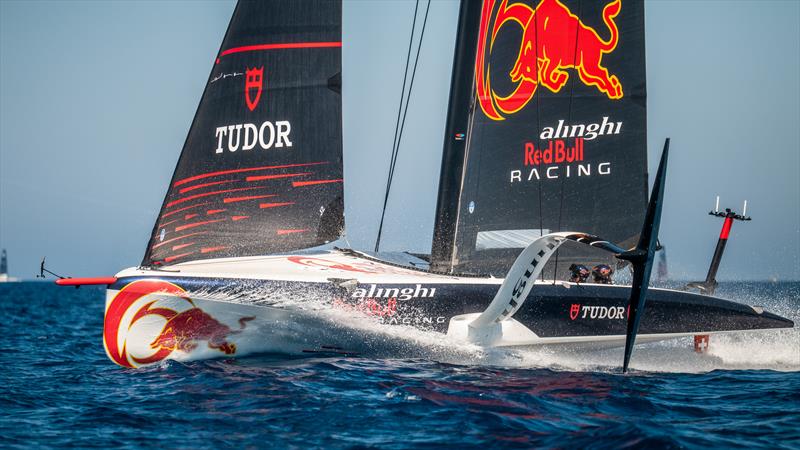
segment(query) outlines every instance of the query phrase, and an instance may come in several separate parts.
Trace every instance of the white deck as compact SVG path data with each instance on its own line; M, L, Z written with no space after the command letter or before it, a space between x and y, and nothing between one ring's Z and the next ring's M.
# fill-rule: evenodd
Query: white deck
M434 284L438 283L457 284L502 284L503 278L460 277L429 273L421 270L408 269L366 258L359 257L336 250L323 251L283 255L211 259L176 264L166 267L162 270L143 270L136 268L125 269L117 274L117 278L137 276L156 276L167 277L178 276L253 279L264 279L284 281L327 282L331 279L354 279L364 283L421 283Z

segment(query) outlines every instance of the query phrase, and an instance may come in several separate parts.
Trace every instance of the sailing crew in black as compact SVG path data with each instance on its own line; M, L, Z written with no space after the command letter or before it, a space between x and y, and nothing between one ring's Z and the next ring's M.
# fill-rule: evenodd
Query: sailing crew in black
M583 283L587 281L590 274L591 273L588 267L578 264L572 264L569 268L571 275L569 281L577 283Z
M613 284L611 278L613 274L613 270L610 266L603 264L594 266L592 271L593 279L594 283L603 284Z

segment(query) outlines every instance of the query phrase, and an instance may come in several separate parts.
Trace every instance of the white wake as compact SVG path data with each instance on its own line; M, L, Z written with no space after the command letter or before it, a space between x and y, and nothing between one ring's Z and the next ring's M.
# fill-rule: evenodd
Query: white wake
M423 359L462 365L486 365L508 367L545 368L555 370L617 372L622 364L623 348L600 350L577 349L563 346L485 349L475 345L454 340L439 332L421 330L411 326L382 324L378 318L354 310L333 308L329 290L299 292L292 289L261 288L256 286L239 286L234 289L189 292L192 298L264 306L296 311L292 321L273 325L284 329L274 330L288 345L275 347L270 351L294 353L305 345L311 350L335 349L350 354L371 358ZM630 368L636 371L694 373L718 370L753 370L800 371L800 329L795 329L736 333L712 336L709 351L703 354L695 353L692 338L683 338L635 346ZM800 298L768 298L747 291L735 294L735 300L745 303L764 306L768 310L800 323Z

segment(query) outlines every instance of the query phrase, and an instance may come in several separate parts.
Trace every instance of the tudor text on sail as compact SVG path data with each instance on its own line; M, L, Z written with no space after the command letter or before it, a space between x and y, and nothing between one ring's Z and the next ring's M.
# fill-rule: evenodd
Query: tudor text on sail
M292 141L290 140L291 126L291 122L283 120L274 122L268 121L263 122L260 126L250 123L229 125L225 126L217 127L215 133L217 140L217 145L215 153L220 154L226 149L230 152L234 152L240 149L245 151L253 149L257 146L264 149L288 147L292 147Z

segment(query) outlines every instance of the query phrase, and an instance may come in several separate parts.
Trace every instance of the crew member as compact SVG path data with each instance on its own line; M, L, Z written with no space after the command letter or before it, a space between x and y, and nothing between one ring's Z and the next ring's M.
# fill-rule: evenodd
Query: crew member
M577 283L583 283L587 281L589 276L591 272L586 266L578 264L572 264L569 268L571 275L569 281Z
M613 272L610 266L604 264L600 264L595 266L592 271L593 279L594 283L603 284L613 284L611 279Z

